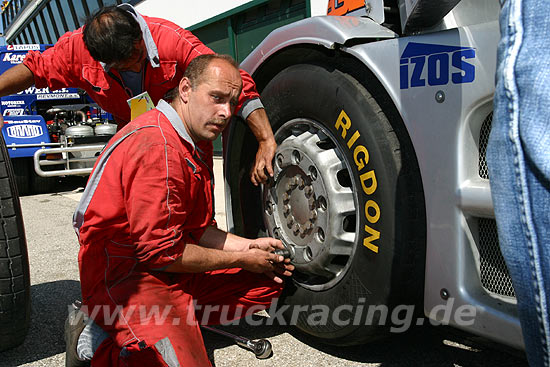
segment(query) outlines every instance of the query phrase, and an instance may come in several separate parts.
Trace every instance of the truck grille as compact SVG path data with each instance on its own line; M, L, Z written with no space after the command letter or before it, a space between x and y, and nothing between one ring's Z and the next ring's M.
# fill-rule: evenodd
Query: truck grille
M488 291L502 296L515 297L515 294L506 264L500 250L497 231L496 221L493 219L479 218L479 245L481 282L483 287Z
M478 168L479 176L484 179L489 179L489 175L486 158L486 153L488 141L492 123L493 115L492 111L485 119L482 125L480 130L479 147L479 157Z

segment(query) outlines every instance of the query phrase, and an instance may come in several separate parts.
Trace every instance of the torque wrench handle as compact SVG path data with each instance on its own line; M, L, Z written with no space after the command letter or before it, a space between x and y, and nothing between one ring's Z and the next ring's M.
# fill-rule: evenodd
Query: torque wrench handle
M202 325L201 328L218 334L227 337L231 339L238 345L253 352L258 359L264 359L269 358L272 354L272 345L267 339L252 340L236 335L227 332L210 326Z

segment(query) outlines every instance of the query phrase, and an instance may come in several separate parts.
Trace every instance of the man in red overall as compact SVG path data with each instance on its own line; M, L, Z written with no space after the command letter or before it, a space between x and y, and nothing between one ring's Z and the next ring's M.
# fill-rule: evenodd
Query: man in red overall
M61 36L54 46L41 53L37 51L30 51L22 64L9 69L0 76L0 96L16 93L34 85L38 88L48 87L52 90L67 87L77 87L83 89L100 107L114 116L120 128L129 122L131 114L126 100L147 91L155 105L170 91L178 85L189 62L198 55L214 53L190 32L165 19L142 16L129 4L102 8L81 28ZM267 174L272 175L272 161L276 147L271 127L251 76L241 69L243 84L235 114L244 119L253 132L259 144L255 161L250 173L251 180L254 185L267 182ZM4 124L0 114L0 127Z
M93 356L92 366L177 366L176 360L183 366L210 366L199 329L199 323L215 324L239 318L268 306L282 291L282 276L290 276L293 268L283 257L272 253L277 248L284 248L281 242L272 238L247 239L221 231L215 227L213 204L212 142L218 137L232 116L242 87L242 80L235 62L229 56L203 55L191 61L179 85L177 94L170 104L161 100L157 107L129 123L113 137L97 161L74 217L74 224L80 244L79 262L84 311L110 336L103 341Z

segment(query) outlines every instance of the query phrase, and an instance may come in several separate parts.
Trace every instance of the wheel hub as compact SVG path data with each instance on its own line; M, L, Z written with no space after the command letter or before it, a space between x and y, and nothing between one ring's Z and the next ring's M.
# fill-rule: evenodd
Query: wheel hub
M342 262L342 256L350 258L356 233L344 232L342 223L345 217L356 214L352 188L342 186L336 177L338 172L347 169L338 150L334 145L323 147L323 141L332 141L325 132L323 127L311 120L289 121L280 128L276 134L278 145L274 167L274 176L270 183L264 186L263 202L264 206L264 221L270 235L282 240L293 254L293 261L298 272L304 276L303 282L315 287L325 287L338 280L347 266L347 260Z

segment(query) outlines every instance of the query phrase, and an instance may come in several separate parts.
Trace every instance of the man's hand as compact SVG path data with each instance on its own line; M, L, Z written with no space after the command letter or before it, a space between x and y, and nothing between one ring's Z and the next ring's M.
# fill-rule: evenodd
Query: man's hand
M281 241L277 239L270 237L263 237L251 241L248 247L248 249L253 249L255 248L270 252L272 252L277 249L283 249L285 248Z
M273 170L272 163L275 152L277 145L274 139L272 140L268 140L260 141L254 164L250 172L251 181L256 187L261 183L265 184L269 178L269 177L273 177Z
M251 129L259 144L253 167L251 168L250 175L251 181L256 187L261 183L266 183L269 177L273 177L273 171L272 162L277 147L268 117L264 109L260 107L260 109L255 110L247 117L246 122Z
M242 253L240 266L244 269L256 273L264 273L271 279L278 283L283 283L281 276L291 276L294 269L294 266L290 264L290 259L285 259L282 255L277 255L272 252L266 251L255 247L251 247L249 250ZM250 246L263 246L267 244L251 244Z

